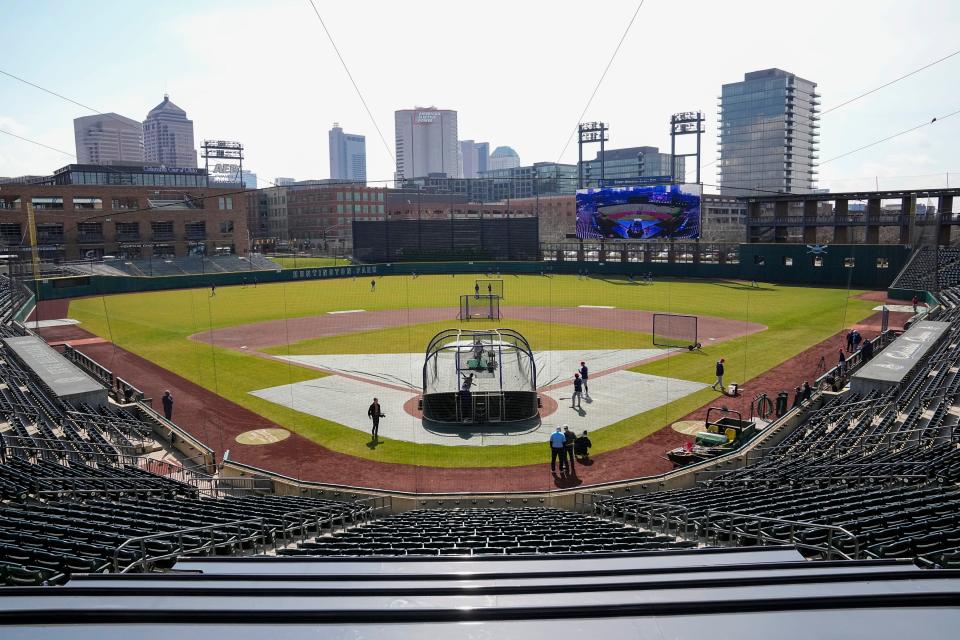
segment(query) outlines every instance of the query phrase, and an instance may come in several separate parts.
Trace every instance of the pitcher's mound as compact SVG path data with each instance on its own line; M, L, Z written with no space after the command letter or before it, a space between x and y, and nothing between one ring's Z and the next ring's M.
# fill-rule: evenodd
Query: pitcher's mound
M244 432L236 436L236 442L247 445L261 445L270 444L282 441L290 436L289 430L278 428L263 428Z
M688 420L686 421L680 421L676 422L672 425L672 429L677 432L688 435L694 435L699 432L704 430L704 425L703 421L693 420Z

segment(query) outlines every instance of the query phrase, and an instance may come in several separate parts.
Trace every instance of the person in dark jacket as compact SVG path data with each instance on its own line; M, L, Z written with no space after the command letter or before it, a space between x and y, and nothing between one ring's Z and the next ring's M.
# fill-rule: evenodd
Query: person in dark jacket
M724 392L723 377L725 370L724 364L726 359L720 358L716 363L715 368L716 380L714 384L712 385L712 389L717 390Z
M571 473L575 474L575 453L574 449L576 437L574 432L570 431L568 426L564 426L563 432L565 440L564 445L565 452L568 462L568 468Z
M164 394L162 397L162 404L165 418L168 420L172 420L172 416L174 400L169 390L165 390Z
M582 459L585 459L589 457L589 450L592 446L592 443L589 438L585 429L582 434L576 438L574 445L575 454Z
M588 386L589 370L585 362L581 361L579 370L583 384L584 394L589 398L589 390Z
M379 419L386 416L382 412L381 407L377 398L374 398L368 409L368 416L372 421L372 429L371 434L374 439L378 438Z
M808 381L804 381L803 386L802 393L804 401L809 401L812 397L813 393L813 389Z
M794 397L791 408L799 407L803 400L803 392L801 386L796 386L794 390Z
M583 383L579 373L575 373L573 382L574 390L571 400L571 408L580 409L581 406L582 390Z
M861 357L864 362L871 360L874 354L874 346L872 340L865 340L861 349Z

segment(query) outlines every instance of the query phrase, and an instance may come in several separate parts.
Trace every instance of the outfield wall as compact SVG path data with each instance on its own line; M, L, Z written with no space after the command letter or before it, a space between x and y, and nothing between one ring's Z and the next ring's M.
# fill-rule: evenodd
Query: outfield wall
M41 279L36 288L40 300L174 289L201 288L213 286L252 286L259 284L319 279L417 274L422 275L468 273L535 274L585 274L602 277L606 276L651 274L657 277L753 280L769 283L883 289L890 285L909 258L909 247L898 245L832 245L821 247L793 244L740 244L738 263L688 262L614 262L553 260L534 262L469 261L459 262L393 263L331 267L150 277L92 275Z

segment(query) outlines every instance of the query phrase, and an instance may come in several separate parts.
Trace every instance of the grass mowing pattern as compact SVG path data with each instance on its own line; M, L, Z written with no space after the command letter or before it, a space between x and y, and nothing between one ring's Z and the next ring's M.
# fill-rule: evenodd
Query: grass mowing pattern
M74 300L69 315L81 321L84 328L332 450L378 461L445 467L513 466L543 462L544 444L473 447L426 445L389 440L370 450L367 434L248 395L252 390L321 377L316 371L186 340L189 335L212 329L269 320L320 315L334 310L456 307L460 294L471 293L476 274L377 278L376 291L371 291L369 278L281 283L251 287L219 287L213 298L206 289L153 292ZM503 308L505 318L495 325L519 328L525 323L534 349L594 348L645 347L650 337L639 333L634 344L630 339L631 326L609 332L562 325L562 318L578 305L609 305L621 308L724 317L765 324L769 330L717 345L705 344L702 353L683 352L636 369L641 372L711 383L715 358L726 357L728 380L746 381L867 316L875 303L855 298L861 291L769 285L754 288L729 281L659 281L652 285L633 284L624 279L530 276L506 276L507 299L514 305L558 308L555 324L509 321L509 305ZM591 433L594 454L623 447L682 417L719 394L707 389ZM370 332L361 339L349 336L307 341L309 345L289 345L290 353L323 353L306 349L321 348L341 353L362 352L420 352L437 326L458 326L453 321ZM286 344L278 352L287 353Z

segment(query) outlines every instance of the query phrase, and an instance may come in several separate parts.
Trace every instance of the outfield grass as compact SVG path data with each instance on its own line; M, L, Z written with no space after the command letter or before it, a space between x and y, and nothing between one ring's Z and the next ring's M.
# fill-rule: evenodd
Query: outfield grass
M268 320L319 315L334 310L457 307L459 295L473 292L474 275L377 278L376 292L371 290L368 278L269 284L256 287L219 287L213 298L207 289L130 294L72 301L69 316L80 320L84 328L331 449L374 460L433 466L512 466L542 462L542 444L484 447L425 445L388 440L371 450L367 434L248 395L250 391L320 377L319 372L287 363L270 361L188 340L188 336L213 329ZM720 356L727 358L727 379L744 381L776 365L870 314L874 303L854 298L860 291L768 285L753 288L729 281L659 281L652 285L633 284L618 278L579 280L575 277L506 276L502 326L516 328L527 336L534 350L569 348L645 348L651 338L624 326L619 330L587 330L562 324L562 316L582 304L731 318L767 325L769 330L716 345L705 344L702 353L682 353L636 368L641 372L712 383L713 361ZM276 353L389 353L422 351L428 339L441 329L457 325L453 320L317 339L275 348ZM595 454L628 445L708 402L718 394L707 389L591 433ZM509 305L566 308L552 324L509 320Z
M328 267L349 265L350 261L344 258L314 257L305 256L303 257L273 257L269 259L286 269Z

